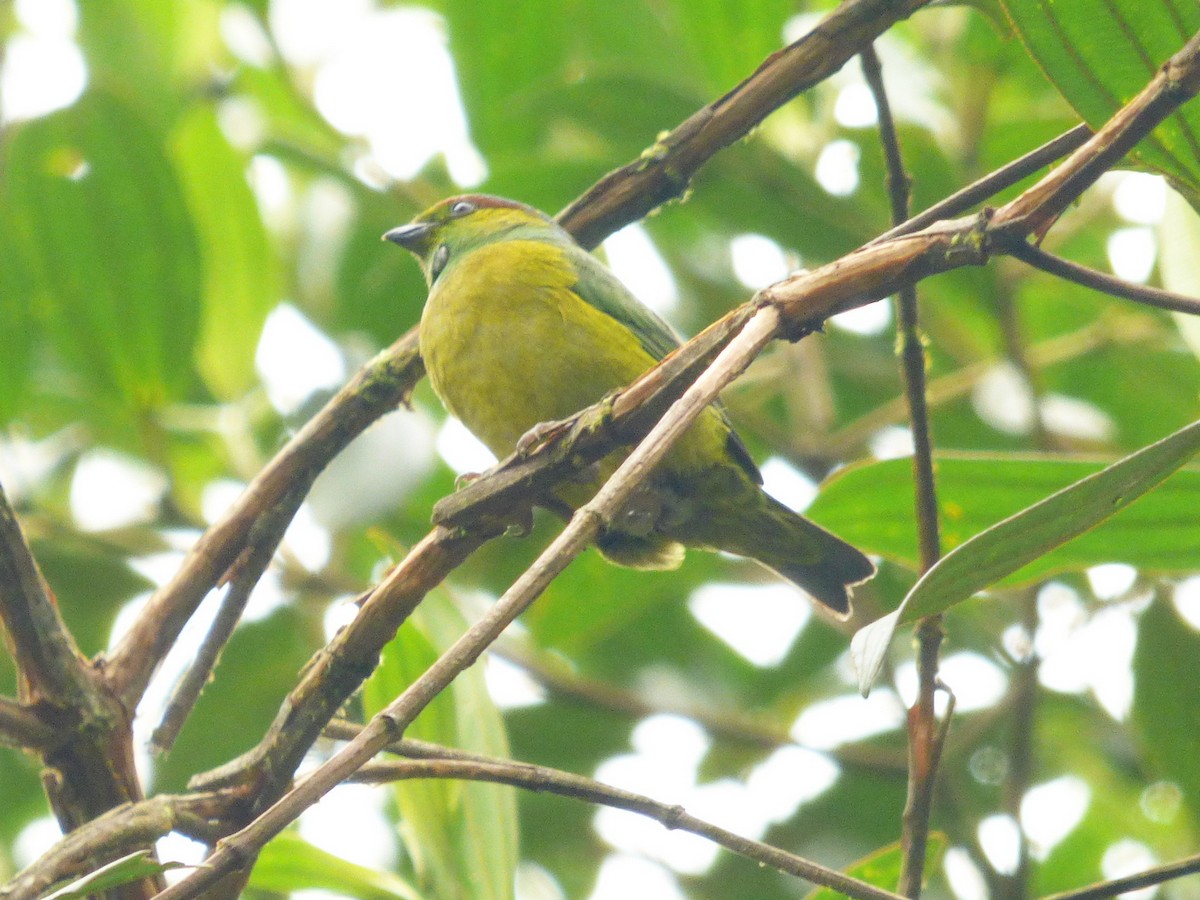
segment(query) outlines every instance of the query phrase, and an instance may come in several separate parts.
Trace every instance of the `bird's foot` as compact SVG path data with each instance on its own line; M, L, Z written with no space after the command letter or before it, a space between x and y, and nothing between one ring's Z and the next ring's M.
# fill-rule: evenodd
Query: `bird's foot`
M483 477L485 473L475 472L469 472L458 475L455 480L455 491L460 490Z
M515 452L518 458L527 458L535 453L547 444L557 439L569 431L571 424L571 420L558 420L538 423L528 430L518 441L515 448Z
M525 508L514 511L505 531L507 536L522 537L529 535L533 527L533 511L532 507L525 507Z

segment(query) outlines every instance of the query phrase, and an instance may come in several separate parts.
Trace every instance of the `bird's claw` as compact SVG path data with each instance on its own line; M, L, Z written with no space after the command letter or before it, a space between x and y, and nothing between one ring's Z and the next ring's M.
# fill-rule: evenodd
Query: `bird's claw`
M569 421L559 421L543 422L536 424L518 439L515 450L516 454L519 458L527 458L551 441L559 437L569 431Z
M514 512L512 521L508 525L505 532L508 535L518 537L525 537L532 531L533 525L533 511L531 507L528 507Z
M483 477L484 473L476 472L469 472L458 475L455 480L455 491L460 490Z

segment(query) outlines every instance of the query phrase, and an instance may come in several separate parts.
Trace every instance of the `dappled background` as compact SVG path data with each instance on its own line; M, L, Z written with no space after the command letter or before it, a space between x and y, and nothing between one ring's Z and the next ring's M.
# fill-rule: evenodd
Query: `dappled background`
M426 291L414 262L378 237L442 197L470 188L515 197L553 213L812 27L829 4L760 0L380 4L364 0L18 0L0 9L0 477L83 651L102 653L186 549L284 442L360 365L417 322ZM592 775L837 867L895 841L905 792L905 710L916 677L905 639L869 700L857 696L844 632L814 617L801 594L748 562L693 552L678 573L618 570L590 552L576 560L486 660L418 719L409 734ZM933 873L932 895L976 898L1058 890L1194 852L1200 812L1197 746L1200 557L1186 534L1171 546L1131 526L948 615L943 677L959 699L933 819L948 848ZM948 546L1059 486L1027 453L1121 455L1197 418L1200 332L1168 314L1106 297L1002 261L921 284L935 446L960 454L941 462ZM493 786L411 783L392 788L339 787L266 853L250 887L261 892L340 890L352 896L408 897L505 896L514 875L521 900L800 896L797 882L631 814ZM432 503L492 460L421 385L410 408L385 417L346 450L316 483L176 748L141 764L152 791L169 791L256 744L306 659L354 612L350 601L427 531ZM705 166L683 200L606 239L601 253L638 296L690 335L788 272L834 259L889 227L875 107L854 61ZM724 396L774 495L804 510L832 471L860 464L817 499L810 513L883 560L879 577L856 596L863 623L893 608L916 578L907 431L889 301L834 317L824 334L768 351ZM918 210L1079 122L992 4L921 12L878 42ZM1196 216L1158 174L1110 173L1053 228L1047 247L1098 269L1195 293ZM561 523L545 517L527 538L504 537L479 550L405 627L356 710L382 707L528 565ZM19 870L56 839L31 757L0 753L0 875ZM142 746L212 611L207 604L145 698L136 727ZM163 857L196 861L199 847L167 840ZM11 660L0 655L0 686L14 693ZM1167 891L1200 897L1194 878Z

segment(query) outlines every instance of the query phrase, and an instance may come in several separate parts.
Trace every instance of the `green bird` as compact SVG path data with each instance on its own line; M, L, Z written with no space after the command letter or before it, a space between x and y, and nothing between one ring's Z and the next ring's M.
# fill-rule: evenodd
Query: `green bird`
M679 345L679 339L667 324L635 298L616 276L545 214L521 203L485 195L464 195L441 202L383 237L411 251L419 260L430 289L420 323L420 348L433 388L447 409L499 457L504 458L535 425L567 417L630 383ZM850 587L873 576L874 565L857 549L777 502L762 490L760 472L721 409L715 405L702 413L596 543L601 553L615 563L642 569L670 569L680 565L685 547L722 550L754 559L800 586L841 619L850 615ZM545 505L565 515L587 502L628 451L616 451L575 480L560 485Z

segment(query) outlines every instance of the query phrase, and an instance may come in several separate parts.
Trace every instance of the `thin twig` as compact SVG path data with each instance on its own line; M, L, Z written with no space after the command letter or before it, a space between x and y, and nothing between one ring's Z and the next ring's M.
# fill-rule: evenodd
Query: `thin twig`
M746 838L689 814L681 806L663 803L642 795L609 786L589 778L545 767L497 759L486 761L451 759L430 759L368 763L352 780L375 784L422 778L459 779L503 784L536 792L549 793L636 813L655 820L668 829L684 831L704 837L733 852L783 872L838 891L847 896L867 900L899 900L900 896L761 842Z
M1200 853L1135 874L1099 883L1083 888L1045 896L1041 900L1098 900L1183 877L1200 871Z
M436 743L409 738L403 738L389 742L382 751L413 759L443 759L480 762L495 762L498 758ZM366 727L359 723L336 717L325 727L324 736L333 740L350 741L358 737Z
M294 491L262 514L253 531L246 551L232 567L234 574L217 614L187 671L175 687L159 724L151 736L151 745L161 753L170 750L216 666L222 651L229 640L247 605L253 591L273 558L281 536L286 530L303 496L304 491Z
M1003 247L1006 253L1040 270L1088 288L1157 308L1200 316L1200 300L1152 286L1135 284L1051 254L1023 239L1014 239Z
M942 737L933 726L936 716L933 703L938 667L938 649L941 639L940 621L936 617L923 621L917 631L922 662L918 669L921 681L917 703L910 714L908 790L901 839L903 854L898 890L907 897L918 898L922 887L933 796ZM926 398L926 356L920 333L917 290L914 284L899 289L896 302L899 350L914 449L912 463L921 573L929 570L940 557L938 509L933 463L932 434ZM878 58L872 46L861 52L863 74L876 104L880 137L884 153L893 223L903 223L908 214L909 184Z
M898 291L897 313L901 362L914 447L913 462L921 572L927 571L940 556L937 502L932 459L932 437L926 401L926 356L920 332L916 285L907 285ZM909 184L878 58L873 48L867 47L861 54L864 75L877 107L879 133L885 156L888 191L893 221L903 222L907 215L909 199Z
M973 182L917 215L883 233L870 243L878 243L921 230L938 221L960 215L993 196L1080 147L1092 136L1093 132L1087 125L1082 123L1013 161Z

